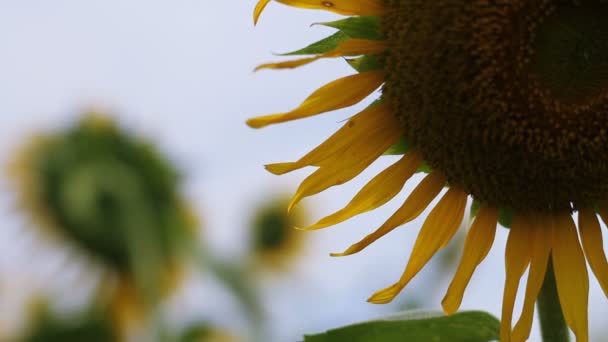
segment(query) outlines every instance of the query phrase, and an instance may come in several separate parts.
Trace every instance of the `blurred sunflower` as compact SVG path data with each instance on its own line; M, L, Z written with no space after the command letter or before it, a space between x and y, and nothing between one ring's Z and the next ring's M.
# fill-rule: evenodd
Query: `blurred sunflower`
M115 318L126 329L140 322L149 305L174 288L179 280L181 252L180 244L194 232L196 221L178 195L180 177L168 160L163 157L155 147L120 130L109 118L96 114L90 114L65 131L36 137L17 152L10 169L10 174L15 183L20 206L45 232L68 241L80 251L106 266L111 283L117 284L117 290L100 292L112 298Z
M353 56L349 63L359 72L322 86L294 110L250 119L247 124L256 128L315 115L357 104L381 86L381 97L376 103L349 119L334 135L297 161L266 166L275 175L312 165L318 169L302 182L288 208L295 206L301 199L352 179L391 147L400 147L404 156L369 182L345 208L321 220L307 229L320 229L376 208L393 198L413 174L423 167L428 173L397 211L380 228L338 255L346 255L358 252L397 227L418 217L447 186L446 190L424 222L403 275L395 284L372 295L370 303L388 303L401 291L439 249L443 248L461 225L469 196L474 200L476 217L467 236L462 259L442 304L448 314L456 312L474 269L485 257L494 240L497 221L510 228L506 249L506 270L501 333L503 341L528 339L533 318L534 304L551 260L565 320L580 341L588 341L588 283L587 260L604 290L608 295L608 264L604 253L598 214L606 222L608 218L608 24L608 2L603 0L481 1L443 0L332 0L328 1L276 0L297 8L322 9L352 17L323 25L339 29L337 34L292 54L311 54L304 59L261 65L258 69L294 68L324 58ZM512 330L513 307L520 279L529 266L522 316ZM253 14L256 21L270 0L260 0ZM572 217L578 212L578 229Z
M276 270L285 270L298 256L302 255L305 245L305 237L302 231L300 231L292 228L297 227L302 227L306 215L305 210L298 208L288 213L285 209L289 202L289 198L278 197L261 204L261 206L255 211L255 215L251 223L251 239L250 246L258 266Z

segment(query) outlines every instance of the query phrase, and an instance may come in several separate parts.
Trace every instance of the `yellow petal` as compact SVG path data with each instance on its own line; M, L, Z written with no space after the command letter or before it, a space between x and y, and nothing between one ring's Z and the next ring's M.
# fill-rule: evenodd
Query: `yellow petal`
M254 17L254 25L257 24L258 21L261 14L267 5L271 0L260 0L257 4L254 10L253 19Z
M497 209L483 206L479 211L467 235L461 260L455 275L442 302L443 310L449 315L457 311L461 303L464 292L476 267L483 261L490 249L494 240L498 215Z
M380 53L386 49L387 45L386 41L357 39L349 39L339 44L335 49L328 52L311 57L304 58L282 62L274 63L268 63L257 66L254 71L258 71L264 69L291 69L306 65L322 58L329 58L364 55L371 55Z
M523 307L521 316L513 331L512 339L515 341L526 341L529 337L533 321L534 313L535 303L544 281L548 262L551 251L551 222L545 219L542 219L534 224L533 229L530 233L530 249L531 259Z
M282 62L261 64L254 69L254 71L258 71L264 69L291 69L299 67L313 62L323 57L319 55L317 56L304 58Z
M569 213L565 213L556 217L553 232L553 252L552 256L557 289L565 320L574 333L578 342L588 342L588 298L589 284L585 258L582 251L579 243L575 225Z
M608 296L608 264L603 247L603 239L601 229L596 214L592 208L580 209L578 216L579 222L579 229L582 243L587 260L588 261L606 296Z
M412 151L405 155L397 162L386 169L375 177L359 191L351 201L342 209L333 214L322 219L309 227L305 228L307 230L319 229L342 222L354 216L377 208L387 202L399 193L405 183L416 171L422 160L420 155L416 151Z
M353 105L361 101L375 90L383 83L384 77L384 71L370 71L348 76L331 82L317 90L312 94L297 108L289 112L256 117L248 120L247 124L254 128L260 128L269 125L303 118L342 108Z
M386 50L387 46L387 42L383 40L352 39L349 39L342 42L334 49L321 55L327 57L349 56L366 55L371 55L378 54Z
M510 229L506 247L505 260L506 277L503 297L501 327L501 342L511 342L511 327L514 305L520 280L530 261L529 242L529 232L533 229L533 225L527 217L516 215Z
M398 141L402 135L402 128L398 125L394 125L392 120L387 122L381 122L377 126L369 128L366 135L360 141L356 141L342 152L339 158L335 158L326 166L322 166L302 182L291 201L288 208L289 211L303 198L316 194L327 189L327 188L345 183L359 174L388 149L392 145Z
M418 236L406 268L400 280L392 286L377 292L368 299L369 302L376 303L386 303L391 301L410 281L426 264L438 250L442 248L450 241L462 222L466 205L467 198L467 194L459 188L452 186L442 198L437 205L431 212L425 221Z
M331 256L344 256L353 254L362 250L378 239L387 234L395 228L413 220L420 215L438 194L446 183L446 179L444 175L439 172L433 172L426 177L414 190L409 196L403 205L378 229L350 247L345 251L341 253L332 253Z
M111 306L111 312L112 318L117 325L116 327L121 334L124 334L128 331L134 331L134 329L140 329L144 327L145 315L144 306L142 302L141 293L140 294L131 281L121 278L118 282L118 287L115 295L113 296Z
M379 15L385 13L387 9L387 6L383 0L329 0L325 1L321 0L276 0L276 1L290 6L309 9L321 9L344 15Z
M393 115L387 105L379 104L368 108L349 119L348 122L330 137L317 147L295 162L270 164L266 165L266 169L274 174L280 175L307 166L317 166L326 165L331 162L331 157L336 156L357 141L362 140L365 135L372 127L377 126L386 121L392 121L394 125L399 125L398 119Z

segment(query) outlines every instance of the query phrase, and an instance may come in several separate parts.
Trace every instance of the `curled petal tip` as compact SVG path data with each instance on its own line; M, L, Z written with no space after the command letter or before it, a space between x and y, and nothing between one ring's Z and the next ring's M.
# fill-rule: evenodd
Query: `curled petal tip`
M454 314L457 310L452 303L447 302L445 298L442 301L442 308L444 313L449 316L450 315Z
M261 128L267 126L268 124L265 120L258 118L251 118L246 121L246 123L249 127L254 128Z
M386 304L393 300L389 296L388 298L374 295L374 296L371 297L367 299L367 303L368 302L372 304Z
M289 172L299 168L300 167L302 167L295 162L287 162L285 163L279 163L269 164L265 165L265 169L269 172L276 175L281 175Z
M290 214L298 203L299 203L299 198L296 197L295 196L289 204L287 208L287 213Z
M401 288L397 285L399 284L395 284L395 285L379 291L372 295L367 301L374 304L385 304L391 302L397 295L400 292Z
M357 252L356 250L352 250L352 248L350 248L342 252L338 253L331 253L330 256L335 257L342 257L351 255L356 253Z
M257 4L254 10L253 17L254 26L258 24L257 23L261 14L267 5L271 0L260 0Z

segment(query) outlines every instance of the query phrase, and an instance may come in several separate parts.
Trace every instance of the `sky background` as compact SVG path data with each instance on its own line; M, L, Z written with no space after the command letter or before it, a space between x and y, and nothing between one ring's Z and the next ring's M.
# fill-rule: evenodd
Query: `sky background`
M275 194L293 193L310 169L279 177L264 172L263 163L295 160L336 131L341 122L365 106L373 97L355 107L306 120L255 130L243 124L248 117L292 109L320 85L353 72L342 60L324 60L297 70L251 72L257 64L277 60L273 54L295 50L332 33L330 29L309 24L339 19L336 15L318 11L298 10L271 2L255 30L251 19L255 0L100 0L0 1L0 129L0 162L6 163L15 149L33 133L66 127L84 111L92 109L109 113L128 129L152 140L186 173L185 195L192 201L203 222L202 238L218 256L233 260L246 257L247 224L258 202ZM380 225L401 203L416 181L410 181L400 195L382 208L328 229L307 234L310 246L286 275L253 279L264 300L273 341L296 341L303 335L397 311L410 298L425 297L424 309L437 310L453 270L444 275L441 265L424 270L392 304L377 306L365 301L371 293L393 283L400 276L421 223L420 219L390 234L355 256L330 259L329 252L341 251ZM15 210L9 184L0 179L0 212L3 218L0 233L0 301L9 304L0 308L0 316L8 327L18 323L23 302L31 292L44 287L69 302L86 295L94 280L82 276L83 268L78 262L22 232L31 227L21 213ZM246 329L237 304L218 283L202 272L193 274L167 310L176 321L203 318L243 334ZM494 247L475 275L465 295L462 309L485 310L499 316L504 277L503 254L507 230L500 228ZM315 220L342 207L366 181L396 159L384 157L354 180L303 202ZM607 302L592 278L590 317L605 317ZM590 324L592 331L600 328L598 318ZM536 326L531 341L539 341Z

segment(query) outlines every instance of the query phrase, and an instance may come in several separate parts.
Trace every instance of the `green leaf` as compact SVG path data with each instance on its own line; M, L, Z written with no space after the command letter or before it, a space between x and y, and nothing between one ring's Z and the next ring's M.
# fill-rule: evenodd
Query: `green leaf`
M500 321L488 313L477 311L469 311L455 314L447 317L442 314L428 313L405 313L374 321L366 322L335 329L319 334L305 336L304 342L427 342L431 341L442 342L484 342L495 341L499 340Z
M356 16L332 22L317 23L320 25L336 28L350 37L356 39L379 40L385 39L380 32L379 17L373 16Z
M363 72L384 69L382 64L375 55L365 55L360 57L346 60L352 68L359 72Z
M313 55L320 54L334 50L339 44L349 39L349 36L343 32L337 32L330 36L299 50L294 51L289 53L279 54L282 56L305 55Z

